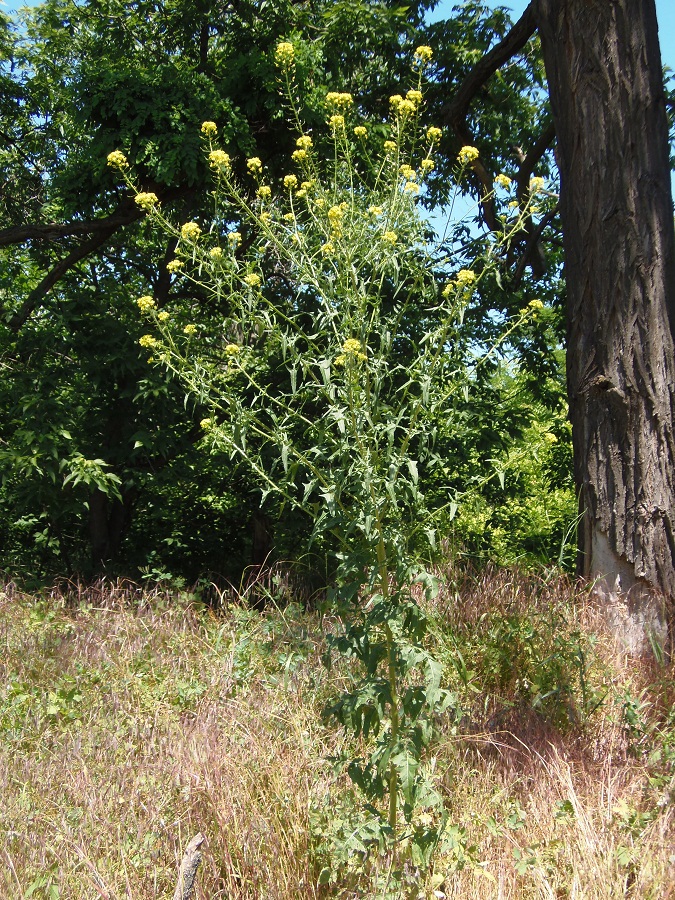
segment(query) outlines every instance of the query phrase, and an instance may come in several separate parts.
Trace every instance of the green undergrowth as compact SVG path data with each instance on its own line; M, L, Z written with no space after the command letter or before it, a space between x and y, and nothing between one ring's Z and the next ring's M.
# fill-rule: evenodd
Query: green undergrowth
M525 577L505 570L442 578L426 640L443 667L443 683L452 701L434 724L435 734L422 761L428 791L402 839L419 848L394 879L390 856L378 853L377 816L367 809L346 773L347 762L364 751L365 744L322 720L322 712L357 677L343 658L328 672L321 662L328 635L339 632L340 617L333 609L306 610L292 603L255 610L233 602L209 609L190 594L140 590L121 583L24 595L9 585L0 596L0 896L11 898L135 898L171 897L182 850L198 830L207 836L196 898L443 897L667 897L674 875L675 724L671 667L626 660L612 646L586 596L561 577Z

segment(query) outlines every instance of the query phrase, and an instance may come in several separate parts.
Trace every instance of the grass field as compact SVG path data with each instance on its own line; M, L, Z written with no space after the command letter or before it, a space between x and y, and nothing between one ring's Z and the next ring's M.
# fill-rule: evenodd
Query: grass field
M0 594L0 897L62 900L171 898L184 845L200 830L207 838L195 896L201 900L227 898L385 897L388 859L349 852L349 824L360 814L359 800L334 761L352 740L322 723L320 710L351 676L345 663L329 672L320 663L326 635L341 624L331 612L271 603L261 612L225 599L217 609L204 607L190 594L105 582L87 587L65 583L36 597L22 594L10 582ZM457 695L456 710L444 720L426 765L450 812L445 838L428 871L416 873L416 896L427 898L675 898L675 672L669 664L626 659L609 639L588 597L560 576L536 577L498 571L448 578L435 609L435 651L445 664L445 681ZM330 885L317 887L321 870L334 872Z

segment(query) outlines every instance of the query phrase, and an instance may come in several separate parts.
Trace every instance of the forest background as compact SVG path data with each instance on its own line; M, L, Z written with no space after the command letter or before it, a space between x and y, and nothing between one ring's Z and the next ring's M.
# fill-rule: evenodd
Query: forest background
M42 290L40 278L64 262L57 248L82 256L45 295L58 305L58 320L38 316L6 331L3 431L0 449L3 563L7 571L40 579L58 573L122 573L152 578L174 576L193 582L202 575L237 579L246 567L267 558L288 558L306 535L308 523L279 510L270 497L260 510L260 495L244 468L209 450L197 425L204 415L196 403L184 405L180 387L147 369L136 345L142 323L128 318L134 300L130 272L139 275L157 252L149 245L135 247L136 261L116 259L116 270L96 272L78 244L68 238L5 249L3 296L30 297ZM562 331L563 285L559 262L552 258L545 283L527 275L509 300L484 290L473 317L477 340L489 339L500 318L542 295L547 307L539 327L510 346L463 413L464 434L446 435L447 468L453 476L428 488L445 492L447 501L462 497L457 514L446 521L445 546L475 561L573 563L576 516L569 429L566 420ZM55 197L44 196L45 180L30 202L40 205L39 218L62 206L62 214L87 215L76 208L84 192L73 176L84 149L76 73L88 60L68 58L74 81L62 80L60 96L44 81L64 50L54 43L45 19L40 54L57 53L34 81L33 101L40 106L50 91L62 108L61 119L26 119L25 146L16 152L32 155L41 130L48 139L51 157L38 163L59 172ZM95 314L90 297L111 298L114 292L120 300ZM68 129L76 129L81 148L64 154ZM444 203L440 177L429 190L429 204ZM423 12L427 22L443 22L444 4ZM668 55L668 11L662 9L662 46ZM555 165L550 155L541 160L555 190ZM23 214L18 196L8 215L20 225ZM129 110L125 85L119 83L119 110ZM545 101L534 91L529 101L533 116ZM326 569L318 547L310 568ZM99 105L88 113L90 129L104 108ZM5 185L6 202L17 185L12 174ZM5 158L10 169L23 163L11 153ZM416 9L410 21L422 25L422 11ZM85 290L81 267L90 266ZM161 277L160 292L169 289L166 276ZM194 161L185 161L188 183ZM442 222L437 205L431 223ZM498 102L518 102L514 93ZM430 117L440 98L430 100ZM146 291L141 277L135 292ZM467 182L469 199L476 187ZM157 127L147 121L135 128ZM514 115L528 116L524 106Z

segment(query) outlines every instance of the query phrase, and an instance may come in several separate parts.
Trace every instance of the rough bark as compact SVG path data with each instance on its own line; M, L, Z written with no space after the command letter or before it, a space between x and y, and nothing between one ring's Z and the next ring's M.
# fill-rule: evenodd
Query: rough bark
M654 0L538 0L536 10L557 137L568 300L567 331L568 362L567 371L577 486L583 518L580 530L579 573L593 578L614 622L632 651L643 652L650 635L661 643L665 638L664 597L671 605L675 596L675 447L673 429L675 402L675 247L668 153L668 131Z

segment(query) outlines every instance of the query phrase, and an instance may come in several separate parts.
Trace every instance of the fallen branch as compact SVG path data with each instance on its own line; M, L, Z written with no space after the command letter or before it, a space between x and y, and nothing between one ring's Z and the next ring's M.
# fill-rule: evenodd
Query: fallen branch
M193 893L196 874L198 868L201 861L202 855L199 849L205 838L203 834L198 833L189 843L185 851L181 865L179 875L178 882L173 896L173 900L190 900Z

